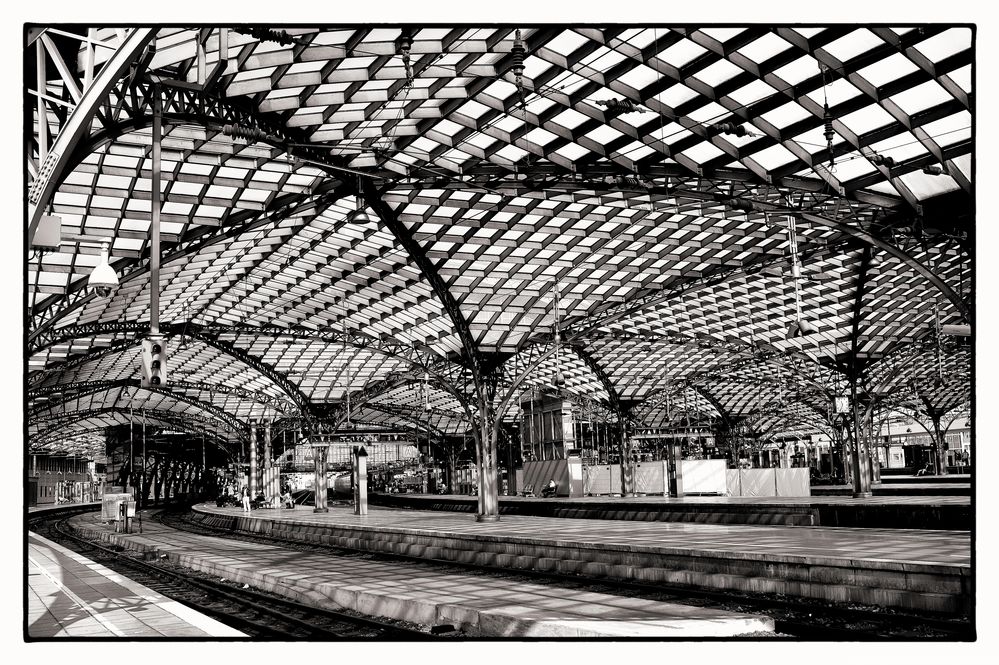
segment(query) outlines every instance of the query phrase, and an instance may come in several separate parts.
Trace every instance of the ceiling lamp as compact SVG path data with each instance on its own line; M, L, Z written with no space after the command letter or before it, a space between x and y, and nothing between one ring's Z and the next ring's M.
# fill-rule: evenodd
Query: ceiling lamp
M101 247L100 260L96 267L92 271L88 279L88 288L100 298L107 298L119 286L119 280L114 270L109 263L109 247L108 243L102 243Z
M817 330L815 326L806 319L798 319L790 325L787 331L787 338L790 339L798 337L801 337L815 333Z
M377 225L377 219L369 214L365 208L363 198L361 194L361 176L358 176L357 186L356 203L355 210L347 215L346 222L361 225Z

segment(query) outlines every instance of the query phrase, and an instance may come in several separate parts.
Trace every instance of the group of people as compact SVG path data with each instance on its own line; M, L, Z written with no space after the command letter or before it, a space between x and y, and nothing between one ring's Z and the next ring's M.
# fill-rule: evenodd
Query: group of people
M286 486L280 495L275 494L268 503L262 491L258 493L255 501L251 501L251 496L248 486L243 486L241 493L241 501L243 512L249 513L253 507L288 508L295 509L295 501L291 493L290 488Z

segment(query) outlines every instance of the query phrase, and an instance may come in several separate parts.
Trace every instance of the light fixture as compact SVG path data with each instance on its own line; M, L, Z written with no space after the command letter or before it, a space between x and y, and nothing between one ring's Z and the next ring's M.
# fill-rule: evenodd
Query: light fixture
M357 183L356 205L355 210L347 215L346 222L361 225L368 225L373 223L378 221L368 213L364 206L363 198L361 194L361 176L358 176Z
M119 280L114 270L109 263L109 247L108 243L102 243L101 249L100 260L96 267L92 271L88 279L88 288L100 298L107 298L119 286Z
M807 320L802 318L795 321L790 325L787 331L787 338L790 339L798 337L801 337L815 333L817 330L814 325Z

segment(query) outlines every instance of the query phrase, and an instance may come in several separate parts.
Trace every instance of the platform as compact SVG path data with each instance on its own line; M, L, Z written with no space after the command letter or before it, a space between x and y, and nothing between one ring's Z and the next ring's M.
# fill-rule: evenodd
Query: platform
M26 637L31 640L50 638L131 638L146 637L169 638L242 638L244 634L145 587L109 569L34 533L28 531L28 598L26 622Z
M138 551L153 551L179 564L318 606L340 607L371 615L408 621L431 626L449 624L465 630L471 636L500 637L670 637L685 638L772 634L774 621L769 617L680 604L580 591L478 575L455 573L417 562L378 561L355 557L334 558L327 554L295 551L270 544L238 541L171 530L147 518L141 534L119 534L90 514L73 518L74 528ZM274 523L257 515L275 518L312 515L311 510L255 511L251 518L243 518L243 525L252 531ZM311 524L330 523L326 520L308 520L298 523L308 534ZM385 519L399 511L377 511Z
M944 613L967 613L971 606L971 535L965 531L752 526L643 521L570 519L510 515L497 522L476 522L471 516L455 513L373 508L367 516L355 516L349 507L332 507L328 513L314 513L309 510L260 510L246 516L239 509L200 504L194 508L204 522L224 529L263 533L287 539L427 558L525 569L554 570L578 575L703 588L753 592Z
M501 496L499 502L501 515L528 515L550 517L705 523L714 524L759 524L789 526L827 526L918 529L971 530L974 521L969 496L875 496L855 499L851 496L761 497L687 496L676 498L649 495L634 497L559 497L549 498ZM369 494L370 503L391 507L475 513L478 501L472 496L401 494Z

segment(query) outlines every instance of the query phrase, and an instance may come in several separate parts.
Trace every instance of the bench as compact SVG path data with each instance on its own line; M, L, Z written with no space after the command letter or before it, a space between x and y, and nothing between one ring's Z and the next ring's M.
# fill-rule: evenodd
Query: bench
M535 496L533 484L526 485L520 490L519 495L525 497L533 497Z

